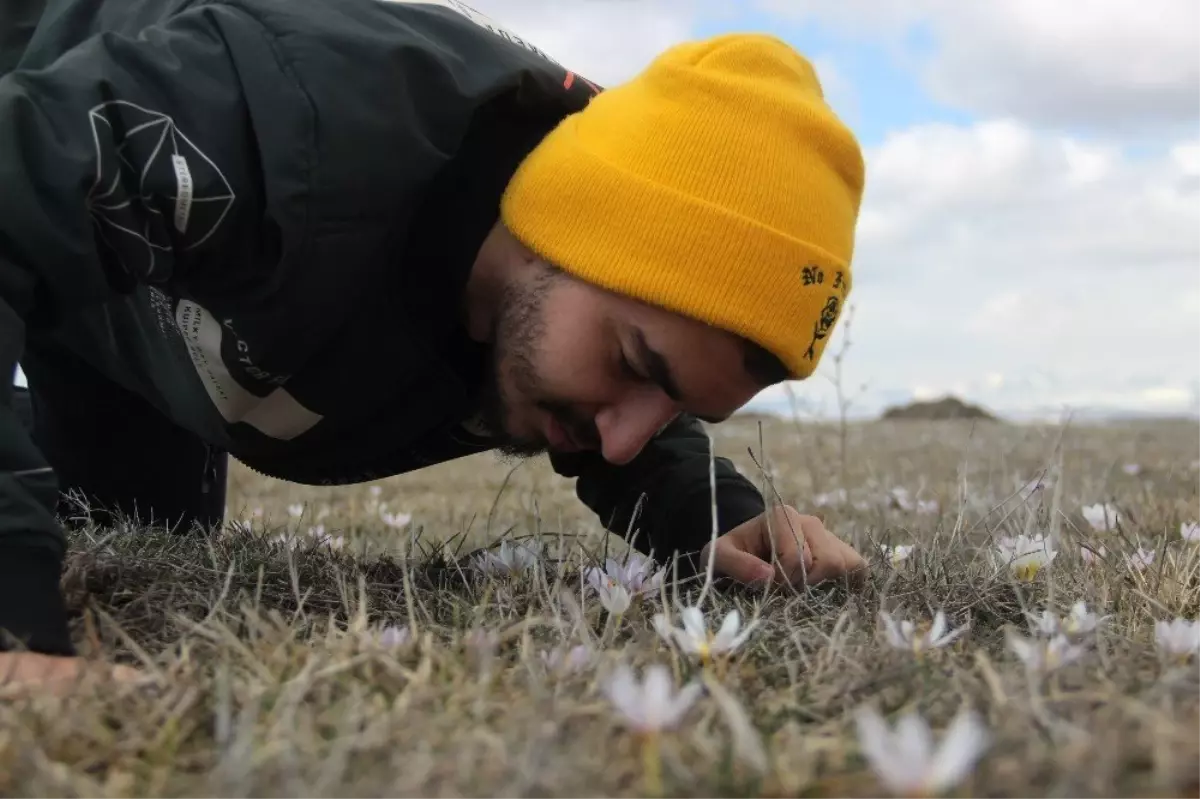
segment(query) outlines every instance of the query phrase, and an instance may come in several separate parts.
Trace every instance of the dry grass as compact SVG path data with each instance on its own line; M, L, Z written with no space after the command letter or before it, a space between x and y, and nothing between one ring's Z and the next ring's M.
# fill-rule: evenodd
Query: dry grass
M75 536L65 580L83 650L136 663L160 678L152 687L81 689L77 695L0 704L0 795L644 795L640 742L624 728L599 686L617 663L669 663L679 680L698 678L699 667L662 643L648 621L661 605L696 597L700 585L675 586L613 623L579 582L580 567L622 543L597 533L598 523L542 461L510 470L484 455L382 482L377 497L366 486L314 490L261 478L238 468L232 478L231 519L254 518L251 528L172 538L148 529L92 530ZM708 691L662 744L663 782L668 795L875 796L883 790L862 758L851 714L865 703L889 714L916 706L939 731L964 703L979 711L991 731L991 745L960 793L978 795L1196 795L1200 787L1200 694L1196 663L1168 667L1154 650L1153 621L1200 614L1200 548L1180 541L1179 524L1199 517L1197 475L1200 433L1189 423L1063 429L920 422L852 426L843 462L836 428L781 422L764 427L765 458L756 426L734 422L717 428L716 447L757 480L751 448L785 502L822 513L829 528L854 541L874 562L872 579L861 592L835 586L764 594L727 586L707 595L710 619L735 607L761 624ZM1024 612L1066 608L1078 598L1112 616L1085 658L1042 681L1032 680L1005 644L1005 627L1028 628ZM954 625L970 622L967 636L923 658L887 647L878 632L877 611L900 606L924 615L943 607ZM1055 532L1061 553L1032 583L1019 583L985 556L993 537L1025 531ZM499 538L541 535L551 555L517 581L481 577L465 556ZM547 672L541 652L586 641L598 651L590 665L570 675ZM1117 531L1095 533L1079 514L1082 504L1113 501L1123 514ZM895 486L940 503L937 514L890 508L885 495ZM416 640L395 650L381 646L377 632L386 624L410 625ZM878 553L882 543L919 545L910 559L893 569ZM1047 472L1058 480L1025 502L1015 493L1020 481ZM1139 544L1158 552L1150 568L1136 572L1122 557ZM305 532L316 523L345 542L340 549L317 545ZM406 529L388 529L377 504L413 515ZM811 498L849 488L849 504L816 509ZM1107 548L1106 561L1086 566L1079 545ZM289 529L308 542L294 550L271 540ZM288 504L307 503L302 519L289 516ZM494 633L494 655L477 643Z

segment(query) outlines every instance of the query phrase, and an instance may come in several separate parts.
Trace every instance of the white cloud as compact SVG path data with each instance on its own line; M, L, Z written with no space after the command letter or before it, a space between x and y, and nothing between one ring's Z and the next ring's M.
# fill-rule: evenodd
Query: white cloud
M817 21L854 38L882 39L904 63L917 69L933 96L957 107L988 116L1013 116L1037 125L1059 127L1084 126L1095 131L1156 133L1165 125L1194 130L1200 105L1200 4L1192 0L1090 0L1086 3L1009 0L1002 2L967 2L946 0L759 0L761 6L782 17ZM929 35L930 44L912 35L914 31Z
M930 124L898 132L867 153L867 187L855 258L853 346L844 367L850 385L869 381L872 387L859 406L875 411L882 403L954 392L1016 414L1070 405L1196 413L1200 402L1200 187L1195 164L1200 141L1183 141L1152 158L1035 131L1010 119L961 126ZM834 407L827 381L820 379L796 387ZM826 353L840 347L840 329ZM777 394L766 394L759 404L772 403Z
M527 0L469 0L471 6L544 50L565 66L602 85L608 86L631 78L664 49L690 38L698 20L721 14L714 0Z
M861 126L863 119L863 111L860 98L856 88L842 70L835 57L828 54L814 54L804 53L810 60L819 80L826 103L851 130L856 130Z
M1171 148L1170 153L1172 159L1177 165L1181 173L1188 177L1200 177L1200 141L1179 144Z

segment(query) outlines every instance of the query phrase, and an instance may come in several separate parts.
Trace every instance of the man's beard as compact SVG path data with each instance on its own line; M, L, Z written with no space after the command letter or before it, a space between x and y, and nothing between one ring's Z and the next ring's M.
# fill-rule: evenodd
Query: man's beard
M539 274L529 286L509 285L505 287L493 328L483 384L480 410L483 423L500 438L495 450L504 460L530 458L546 453L548 443L540 438L528 440L514 438L508 434L506 425L510 404L501 379L502 372L508 376L514 389L524 396L533 396L538 383L532 354L545 329L543 314L545 297L555 277L548 269L545 274Z
M593 423L575 418L572 408L565 403L537 398L543 394L533 356L545 332L544 302L554 281L567 278L548 266L545 272L534 278L529 285L508 285L501 298L487 356L479 409L483 424L500 438L494 449L502 460L527 459L548 452L548 443L541 435L528 439L518 439L508 434L506 423L511 405L501 375L507 376L512 391L550 413L583 444L599 441Z

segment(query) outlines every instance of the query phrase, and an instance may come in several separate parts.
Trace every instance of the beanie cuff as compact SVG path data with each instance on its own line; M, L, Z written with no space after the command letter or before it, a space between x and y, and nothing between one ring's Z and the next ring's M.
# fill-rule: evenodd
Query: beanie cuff
M517 238L547 261L589 283L713 325L749 339L778 356L796 379L808 377L815 370L852 284L849 264L816 246L717 205L657 183L601 159L578 145L575 116L566 118L526 158L508 184L501 203L501 219ZM795 335L797 319L812 321ZM597 236L596 227L608 229Z

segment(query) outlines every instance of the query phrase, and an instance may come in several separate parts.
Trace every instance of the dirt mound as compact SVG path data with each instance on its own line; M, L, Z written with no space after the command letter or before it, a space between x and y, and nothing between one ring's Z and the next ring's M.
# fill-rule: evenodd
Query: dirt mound
M997 417L980 407L951 396L948 396L937 400L911 403L886 409L881 418L885 420L928 420L975 419L987 421L999 421Z

